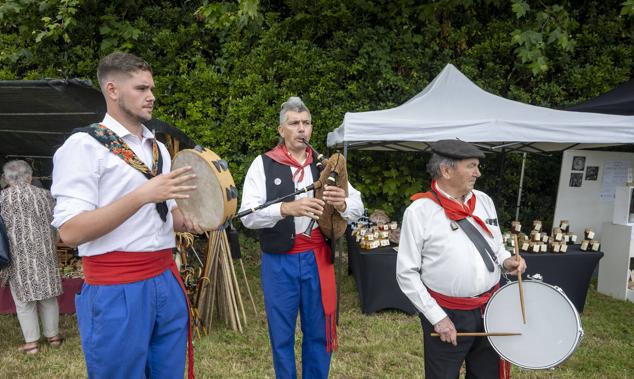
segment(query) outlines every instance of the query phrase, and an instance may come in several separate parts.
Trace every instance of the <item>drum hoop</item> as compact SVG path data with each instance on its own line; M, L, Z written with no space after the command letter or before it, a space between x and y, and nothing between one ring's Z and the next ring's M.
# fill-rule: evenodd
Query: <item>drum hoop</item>
M205 148L201 151L194 149L185 149L176 153L172 161L172 165L176 161L177 157L182 154L189 154L193 153L206 163L210 170L209 170L216 179L223 190L232 186L235 188L235 182L232 175L228 169L221 171L215 169L213 162L223 159L210 149ZM221 222L216 228L221 226L236 213L237 207L237 199L227 200L225 196L222 196L222 208L223 212L222 215L223 219ZM176 203L182 202L183 200L177 198Z
M544 282L540 280L525 280L524 284L528 283L544 285L544 286L549 287L566 301L572 310L577 324L577 333L574 343L562 358L550 365L539 367L527 366L516 362L507 358L507 357L496 345L492 337L488 336L489 343L501 358L521 368L534 370L539 369L547 369L556 367L568 359L578 347L582 339L584 334L579 314L576 308L570 299L565 294L561 288ZM487 324L487 316L489 309L489 305L500 292L507 287L517 285L518 281L511 281L498 289L491 297L488 302L483 317L483 322L485 331L488 331Z

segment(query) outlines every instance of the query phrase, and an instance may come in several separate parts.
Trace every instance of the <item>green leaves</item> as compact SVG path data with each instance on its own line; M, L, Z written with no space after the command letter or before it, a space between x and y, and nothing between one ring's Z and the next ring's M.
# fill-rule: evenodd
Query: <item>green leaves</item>
M621 2L622 8L620 14L622 16L634 16L634 0L627 0L622 3Z
M411 0L352 1L322 0L308 1L292 0L262 2L255 0L208 1L196 0L175 2L148 0L105 1L87 0L0 0L0 79L38 79L64 76L94 79L98 59L113 50L129 50L152 63L157 90L156 116L174 125L227 160L239 189L251 160L276 144L279 105L291 95L301 96L311 110L315 124L311 144L327 155L326 134L340 125L345 113L396 107L422 90L447 63L452 63L485 90L515 100L539 105L562 108L607 91L631 77L634 67L633 27L630 17L634 0L624 1L621 6L598 0L590 0L575 8L563 1L560 5L534 0L450 0L422 2ZM423 172L428 155L421 153L383 153L351 150L348 173L369 208L384 208L392 217L399 217L411 194L429 188L429 177ZM479 187L495 196L501 220L512 218L520 161L510 156L502 173L495 157L490 157ZM558 164L537 159L528 192L543 193L557 185ZM547 214L555 200L546 196L542 205L527 194L526 215Z
M518 45L515 51L521 62L527 64L534 76L542 75L547 72L550 66L549 61L549 55L557 54L557 50L568 54L574 50L575 42L570 33L578 26L570 17L566 9L559 5L545 6L542 11L532 10L527 2L523 0L513 0L511 7L517 18L524 20L521 29L514 30L511 34L513 43Z
M111 14L102 16L100 20L102 25L99 28L99 32L102 38L100 49L104 52L110 52L116 49L125 51L129 51L134 48L142 33L141 29L135 26L129 21L122 20L118 15Z
M530 9L530 8L529 4L525 1L521 0L515 0L513 1L512 2L512 10L515 14L518 19L524 17Z

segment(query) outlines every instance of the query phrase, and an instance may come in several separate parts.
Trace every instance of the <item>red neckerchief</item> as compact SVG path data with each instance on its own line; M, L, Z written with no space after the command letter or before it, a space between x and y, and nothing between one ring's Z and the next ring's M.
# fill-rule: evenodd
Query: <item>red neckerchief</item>
M326 242L319 228L313 228L310 238L300 233L296 237L293 248L288 254L298 253L312 250L314 254L317 266L321 290L322 304L324 311L326 323L326 352L336 351L338 347L336 328L337 321L336 316L337 299L336 282L334 269L334 265L330 262L331 249Z
M479 226L491 236L494 236L482 219L473 214L476 204L476 198L474 194L466 203L461 203L445 196L437 188L435 179L432 182L432 191L428 192L414 194L410 198L412 201L423 198L431 199L443 208L447 217L451 220L458 221L471 216L476 221Z
M309 148L306 148L307 157L303 164L301 164L293 157L284 144L279 144L273 149L265 153L266 156L279 163L288 166L297 168L297 170L293 176L293 180L297 183L302 181L304 176L304 167L308 166L313 162L313 158Z

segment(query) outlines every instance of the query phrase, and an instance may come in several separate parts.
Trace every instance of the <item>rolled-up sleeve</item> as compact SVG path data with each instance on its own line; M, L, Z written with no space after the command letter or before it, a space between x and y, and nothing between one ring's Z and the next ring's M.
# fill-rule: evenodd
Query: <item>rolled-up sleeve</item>
M70 137L56 152L53 159L53 170L51 192L56 201L52 226L58 228L70 219L80 213L97 209L99 202L99 166L102 159L96 146L104 149L91 140L93 138L84 133L76 133Z
M363 215L364 207L361 196L361 193L348 182L348 195L346 198L346 209L342 212L340 214L346 221L353 222L359 219Z

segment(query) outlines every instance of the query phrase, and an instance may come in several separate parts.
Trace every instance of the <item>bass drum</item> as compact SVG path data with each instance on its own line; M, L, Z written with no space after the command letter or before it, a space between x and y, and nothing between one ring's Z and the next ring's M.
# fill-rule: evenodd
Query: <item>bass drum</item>
M546 369L558 366L573 354L582 339L583 331L579 315L573 304L559 287L554 286L544 283L539 280L527 280L522 283L526 317L526 324L523 323L519 298L519 291L517 282L511 282L502 287L492 296L487 305L484 316L484 327L486 332L520 332L520 336L489 336L488 338L492 346L502 358L517 366L528 369Z
M191 165L193 172L196 176L195 184L198 188L189 194L189 199L176 199L179 209L184 213L199 223L203 229L208 230L218 229L236 214L238 192L235 186L233 178L228 169L228 164L212 151L198 146L194 149L187 149L179 151L174 158L172 164L172 170Z

